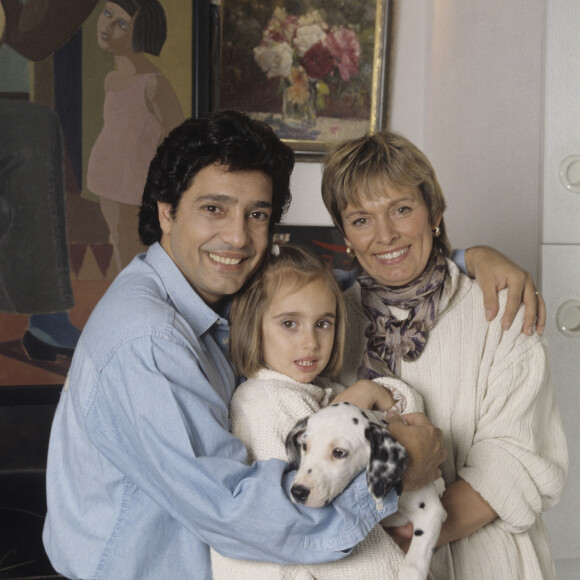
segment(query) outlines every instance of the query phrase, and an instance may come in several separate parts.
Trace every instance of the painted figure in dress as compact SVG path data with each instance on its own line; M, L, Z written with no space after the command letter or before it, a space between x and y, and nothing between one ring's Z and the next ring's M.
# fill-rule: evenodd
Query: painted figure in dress
M184 120L184 114L174 89L161 71L145 54L159 56L167 36L166 14L158 0L116 0L106 3L97 23L97 41L100 48L113 54L116 68L105 76L104 125L91 151L87 173L87 185L89 190L99 197L101 210L109 228L115 266L119 270L125 267L137 253L145 250L137 236L138 212L150 162L163 137L173 128Z

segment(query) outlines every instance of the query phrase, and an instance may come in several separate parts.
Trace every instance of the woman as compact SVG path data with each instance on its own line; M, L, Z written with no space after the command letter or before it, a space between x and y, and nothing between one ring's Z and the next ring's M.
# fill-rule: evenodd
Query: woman
M358 281L345 293L349 310L349 339L341 383L350 384L356 379L393 375L416 389L423 397L426 411L432 422L443 430L448 457L442 468L446 486L443 502L448 514L431 567L436 579L509 579L544 580L556 577L541 513L556 504L562 494L567 472L567 452L560 419L547 377L544 350L537 334L520 334L523 307L511 328L504 331L498 318L488 323L481 307L482 293L476 283L463 275L449 259L450 249L443 217L445 201L429 160L410 142L397 134L385 132L347 142L336 149L325 161L322 189L324 202L346 242L349 254L357 259Z
M150 162L161 140L176 126L185 119L177 96L167 77L148 59L147 54L159 56L166 40L167 28L164 7L156 0L114 0L106 2L97 22L97 40L99 47L114 57L115 69L107 74L104 84L105 96L103 112L104 124L90 154L87 172L87 188L100 198L101 210L109 228L115 266L120 271L139 253L146 250L137 236L138 214Z

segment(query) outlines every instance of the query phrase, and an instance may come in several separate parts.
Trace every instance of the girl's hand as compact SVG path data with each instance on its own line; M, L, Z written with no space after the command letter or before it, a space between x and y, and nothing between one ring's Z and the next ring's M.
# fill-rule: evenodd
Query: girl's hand
M332 403L336 403L346 401L365 409L389 410L396 402L388 389L373 381L369 380L359 380L351 386L335 397Z

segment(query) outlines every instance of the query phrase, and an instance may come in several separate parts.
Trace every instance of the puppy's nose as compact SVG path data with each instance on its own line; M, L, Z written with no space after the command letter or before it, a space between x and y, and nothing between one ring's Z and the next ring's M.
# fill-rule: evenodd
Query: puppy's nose
M310 489L302 485L293 485L291 488L291 494L297 503L305 503L310 493Z

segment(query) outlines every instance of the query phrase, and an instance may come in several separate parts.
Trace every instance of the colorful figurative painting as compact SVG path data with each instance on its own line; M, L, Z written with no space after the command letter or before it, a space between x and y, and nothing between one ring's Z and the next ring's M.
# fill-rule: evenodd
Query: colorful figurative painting
M137 237L138 208L149 162L163 136L192 112L192 3L175 0L30 0L24 2L0 0L0 253L0 386L62 385L82 327L117 273L143 248Z
M281 138L285 139L299 152L323 151L333 142L362 135L371 130L383 128L386 123L390 22L390 3L385 0L221 0L221 38L219 55L214 58L214 67L219 78L219 107L242 110L271 124Z

